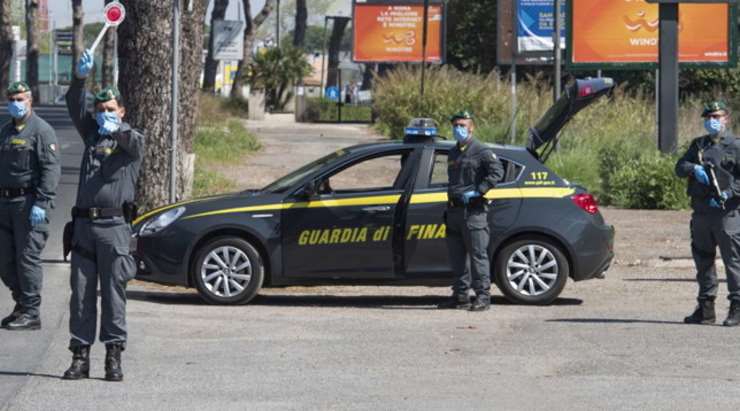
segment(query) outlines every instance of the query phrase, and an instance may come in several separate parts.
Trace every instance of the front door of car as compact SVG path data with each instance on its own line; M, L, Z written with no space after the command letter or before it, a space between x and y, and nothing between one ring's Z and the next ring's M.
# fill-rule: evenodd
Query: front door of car
M329 171L315 180L316 193L306 198L298 194L287 204L282 214L283 271L287 277L342 279L371 279L394 278L393 227L398 204L406 188L414 161L408 161L413 151L409 149L385 152L364 157Z
M421 163L419 175L407 213L407 234L405 238L405 277L410 278L424 278L449 277L451 272L446 241L446 229L444 214L447 207L447 189L448 185L447 166L448 150L432 150L427 161ZM492 201L490 216L492 244L515 222L521 203L521 198L499 198ZM504 180L497 185L497 189L505 189L515 185L523 167L499 155L504 167L505 173Z

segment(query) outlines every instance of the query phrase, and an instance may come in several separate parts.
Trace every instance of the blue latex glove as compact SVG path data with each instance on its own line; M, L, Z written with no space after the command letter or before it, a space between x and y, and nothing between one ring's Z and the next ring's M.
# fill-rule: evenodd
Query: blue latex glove
M715 208L721 208L721 204L715 199L711 198L709 202L710 207ZM727 201L729 197L729 195L726 191L721 193L721 196L723 201Z
M694 166L694 171L693 173L698 182L705 185L709 185L709 177L705 170L703 166L697 165Z
M77 73L79 77L83 79L88 77L93 67L94 62L94 58L92 53L89 49L84 51L77 65Z
M101 135L110 135L117 131L120 128L121 120L115 112L99 112L96 116L96 120L99 126L99 130L98 130Z
M466 192L462 195L464 204L468 204L472 198L479 197L480 197L481 194L477 191L475 190L471 190Z
M35 205L31 208L30 218L30 222L32 226L36 226L45 222L46 218L46 211L42 208Z

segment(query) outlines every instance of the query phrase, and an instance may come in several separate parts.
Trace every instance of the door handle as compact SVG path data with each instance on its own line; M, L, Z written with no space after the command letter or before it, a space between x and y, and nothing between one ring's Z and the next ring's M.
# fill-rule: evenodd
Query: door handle
M391 210L391 206L369 206L371 207L366 207L362 208L363 211L371 213L384 212L389 211Z

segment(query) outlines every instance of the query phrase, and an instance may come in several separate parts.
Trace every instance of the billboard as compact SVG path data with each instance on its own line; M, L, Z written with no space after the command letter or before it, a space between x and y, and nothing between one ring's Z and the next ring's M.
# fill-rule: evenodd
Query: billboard
M554 11L554 0L516 0L517 22L517 44L519 53L535 51L553 51ZM565 48L565 24L561 24L561 48ZM564 0L561 4L561 22L564 23L565 9L566 2Z
M659 16L659 5L647 3L643 0L620 0L616 1L570 0L568 13L569 17L569 42L567 62L571 66L638 65L648 65L658 63ZM735 52L731 46L734 30L730 23L735 10L726 4L679 4L679 62L684 63L691 63L699 65L734 65Z
M356 0L353 4L353 61L361 63L398 62L422 62L423 58L422 50L424 6L422 1ZM433 63L442 63L444 59L444 20L445 12L444 5L432 0L428 10L426 61Z

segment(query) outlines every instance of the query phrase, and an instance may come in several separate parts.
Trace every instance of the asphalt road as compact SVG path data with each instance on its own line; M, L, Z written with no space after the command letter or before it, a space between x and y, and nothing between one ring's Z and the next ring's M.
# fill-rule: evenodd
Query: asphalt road
M250 305L237 307L206 306L194 293L179 289L159 289L136 285L129 288L128 315L131 339L124 355L125 382L117 383L102 382L104 349L97 343L92 353L93 367L91 380L69 382L58 379L70 362L67 327L68 265L58 263L60 230L74 195L78 154L81 147L62 110L40 110L58 129L64 157L65 173L53 219L55 228L46 253L44 300L42 311L44 330L19 334L0 330L0 410L73 410L216 409L220 410L347 409L375 410L416 409L594 410L607 409L692 410L697 409L732 410L740 409L740 330L714 326L687 326L679 322L693 307L692 271L685 267L657 267L644 263L616 265L605 279L569 285L552 307L509 306L496 294L492 311L481 313L434 310L434 306L448 291L443 288L409 287L341 287L268 289ZM633 236L653 222L639 212L620 212L620 221L632 218ZM7 289L0 289L0 314L13 308ZM651 254L659 255L664 245L656 236ZM728 304L723 300L717 305L723 318ZM661 235L663 228L651 228L651 235ZM617 233L629 230L618 225Z

